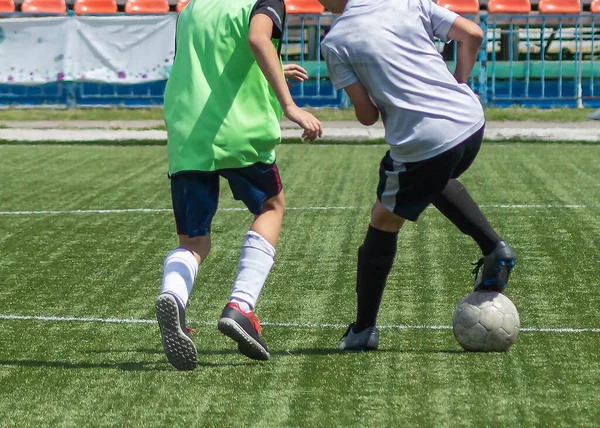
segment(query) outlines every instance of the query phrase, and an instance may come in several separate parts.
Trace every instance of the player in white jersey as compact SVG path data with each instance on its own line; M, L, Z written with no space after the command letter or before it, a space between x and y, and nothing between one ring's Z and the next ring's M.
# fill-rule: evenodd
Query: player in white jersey
M515 255L511 247L500 238L457 178L469 168L481 146L485 122L483 110L480 101L466 83L479 53L483 35L478 25L428 0L319 0L330 12L341 14L321 44L331 80L336 90L344 89L353 103L357 119L364 125L373 125L381 115L385 128L385 140L391 147L382 160L377 195L366 237L358 252L357 275L357 319L349 326L340 343L340 350L373 350L378 348L379 336L376 321L386 281L396 254L398 232L406 220L415 221L431 203L464 233L472 237L480 247L482 256L475 271L475 290L492 290L502 292L515 263ZM454 75L449 71L436 46L434 38L457 41L457 61Z

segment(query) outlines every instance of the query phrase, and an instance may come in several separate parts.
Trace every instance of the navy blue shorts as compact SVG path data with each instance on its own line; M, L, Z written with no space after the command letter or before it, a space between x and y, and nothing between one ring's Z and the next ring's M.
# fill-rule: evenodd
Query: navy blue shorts
M220 177L225 178L228 182L235 199L243 201L250 212L255 215L261 214L263 210L263 205L265 201L279 194L282 190L281 180L276 164L257 163L247 167L206 172L202 171L184 172L171 176L171 195L177 230L177 234L186 235L190 238L207 235L210 231L212 220L217 210L220 187Z
M377 191L377 198L388 210L393 212L398 216L411 221L416 221L420 215L446 186L450 179L456 179L469 168L479 152L483 140L484 126L482 128L453 148L432 158L417 162L407 163L395 162L388 151L381 162L379 174L380 176Z

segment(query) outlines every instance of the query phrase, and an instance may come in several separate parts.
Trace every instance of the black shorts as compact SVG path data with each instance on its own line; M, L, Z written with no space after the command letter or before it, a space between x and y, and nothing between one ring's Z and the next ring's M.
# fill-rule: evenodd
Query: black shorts
M276 164L257 163L247 167L204 172L200 171L179 173L171 176L171 192L173 208L178 235L186 235L190 238L207 235L210 231L212 220L217 210L220 187L220 176L226 179L235 199L243 201L250 212L255 215L263 213L263 205L265 201L279 194L282 190L279 172Z
M468 138L453 148L432 158L417 162L409 163L394 162L389 150L381 161L379 173L380 177L377 189L377 198L388 210L405 219L412 221L416 221L420 215L445 187L450 179L456 179L469 168L479 152L483 140L484 126Z

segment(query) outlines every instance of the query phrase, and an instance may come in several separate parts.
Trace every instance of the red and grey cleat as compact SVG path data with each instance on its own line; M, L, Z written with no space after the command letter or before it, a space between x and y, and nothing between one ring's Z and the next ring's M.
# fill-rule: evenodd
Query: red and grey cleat
M246 312L242 311L237 303L229 302L223 310L221 317L218 322L218 329L224 334L237 342L239 351L249 358L257 360L268 360L270 356L267 346L261 338L261 328L257 316L252 312Z

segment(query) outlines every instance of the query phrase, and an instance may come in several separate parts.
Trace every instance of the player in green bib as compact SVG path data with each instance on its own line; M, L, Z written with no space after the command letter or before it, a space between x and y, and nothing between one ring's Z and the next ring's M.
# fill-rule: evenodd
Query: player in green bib
M295 105L286 83L286 78L301 81L308 79L306 71L297 65L282 66L278 53L285 22L285 6L283 0L192 0L180 14L177 25L175 61L165 90L164 113L168 137L168 157L172 199L179 244L165 259L161 292L156 301L156 310L163 346L169 362L179 370L191 370L197 366L197 352L186 328L185 309L200 266L210 251L210 226L218 204L220 176L227 180L235 198L243 201L255 218L244 239L236 277L230 297L218 322L219 330L237 342L240 352L252 359L267 360L270 352L261 337L260 325L253 310L274 261L275 250L285 207L285 202L278 170L275 161L275 147L281 141L280 120L283 114L304 129L302 138L312 140L322 135L322 125L313 115Z

